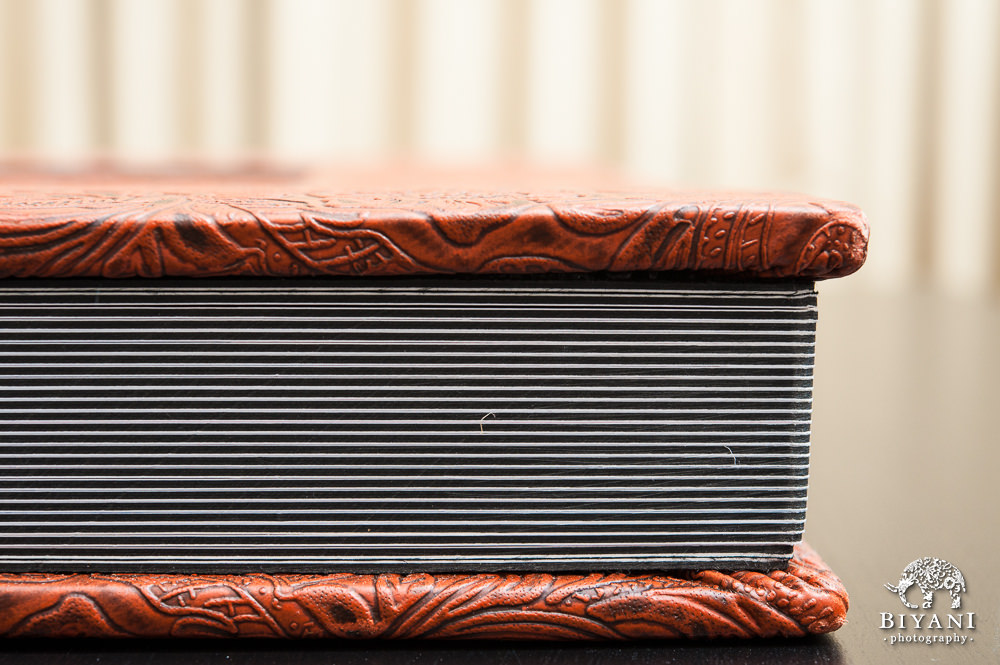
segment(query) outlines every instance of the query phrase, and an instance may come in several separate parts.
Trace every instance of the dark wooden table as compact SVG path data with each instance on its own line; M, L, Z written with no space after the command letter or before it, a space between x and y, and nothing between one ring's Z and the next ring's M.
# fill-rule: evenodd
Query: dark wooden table
M711 643L643 643L628 645L572 645L473 643L370 643L186 642L12 641L0 645L2 663L184 663L260 663L415 664L648 663L993 663L1000 662L1000 588L992 566L997 552L1000 449L996 424L1000 403L1000 302L968 301L931 295L853 295L856 284L822 284L813 437L813 472L806 537L843 579L852 597L848 624L830 637L803 640ZM923 555L944 558L962 569L968 584L961 611L976 613L976 630L964 632L975 640L965 645L887 644L888 631L879 630L880 612L908 612L883 584L896 582L905 564ZM932 611L947 614L946 594L941 592Z

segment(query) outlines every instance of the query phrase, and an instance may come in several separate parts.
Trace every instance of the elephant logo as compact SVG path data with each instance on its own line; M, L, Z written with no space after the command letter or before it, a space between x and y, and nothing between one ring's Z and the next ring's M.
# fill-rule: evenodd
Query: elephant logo
M966 592L966 584L962 573L953 565L946 560L930 557L923 557L912 562L905 567L897 585L885 584L886 589L898 594L903 605L912 609L918 609L917 605L910 604L905 596L907 592L914 584L918 587L923 597L922 609L930 609L933 604L933 595L936 590L944 589L951 595L951 609L959 609L961 605L961 598L960 594Z

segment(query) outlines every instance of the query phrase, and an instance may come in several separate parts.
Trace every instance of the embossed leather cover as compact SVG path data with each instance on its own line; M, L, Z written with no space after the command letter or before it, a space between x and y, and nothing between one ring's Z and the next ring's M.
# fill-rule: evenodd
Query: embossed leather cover
M0 636L183 637L471 638L574 640L614 640L648 638L740 638L808 635L834 631L844 623L849 599L840 581L811 549L801 544L786 570L767 573L701 571L679 576L607 574L571 575L526 574L418 575L154 575L48 574L0 575Z
M154 176L0 174L0 276L35 277L102 276L329 275L388 275L445 273L504 273L666 270L772 278L799 277L823 279L856 271L864 261L869 231L862 212L848 204L783 194L616 190L566 187L500 190L458 186L433 188L382 181L374 185L331 172L292 176Z

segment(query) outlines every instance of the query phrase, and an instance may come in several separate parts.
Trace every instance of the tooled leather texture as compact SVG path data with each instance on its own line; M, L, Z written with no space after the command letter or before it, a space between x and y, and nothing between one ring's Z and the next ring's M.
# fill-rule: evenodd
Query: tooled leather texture
M548 193L447 190L345 192L258 184L240 188L109 181L96 184L36 181L0 183L0 277L59 277L76 276L133 277L243 275L247 276L467 274L622 271L679 271L764 278L826 278L846 275L860 268L866 254L869 228L861 211L847 204L775 194L589 192L583 195L563 190Z
M0 636L370 638L491 638L565 640L614 640L660 638L739 638L806 635L834 631L844 623L849 600L842 584L810 547L799 545L787 569L768 573L702 571L671 576L659 574L490 574L444 575L439 574L319 575L36 574L0 575Z

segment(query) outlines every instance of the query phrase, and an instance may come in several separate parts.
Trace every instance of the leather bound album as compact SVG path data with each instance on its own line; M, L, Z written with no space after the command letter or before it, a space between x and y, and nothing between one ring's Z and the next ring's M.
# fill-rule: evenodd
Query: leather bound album
M32 174L6 174L0 193L0 406L0 635L62 636L499 637L558 639L799 635L833 630L843 623L848 597L839 581L801 540L806 508L816 316L815 280L850 274L864 262L868 231L862 213L848 204L782 194L615 190L595 188L494 189L360 184L333 174Z

